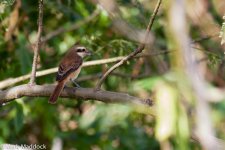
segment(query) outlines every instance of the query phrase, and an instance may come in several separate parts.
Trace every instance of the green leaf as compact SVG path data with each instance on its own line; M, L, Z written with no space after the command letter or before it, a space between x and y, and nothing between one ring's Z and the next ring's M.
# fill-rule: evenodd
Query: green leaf
M77 0L76 3L76 8L82 15L82 16L86 17L90 14L89 13L85 7L84 3L82 2L84 1Z

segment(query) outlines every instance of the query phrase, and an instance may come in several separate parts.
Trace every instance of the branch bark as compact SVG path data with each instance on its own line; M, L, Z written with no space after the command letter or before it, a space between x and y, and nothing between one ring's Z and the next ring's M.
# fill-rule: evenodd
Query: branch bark
M0 82L0 89L3 89L10 86L15 84L26 80L30 78L31 74L27 74L16 78L10 78ZM106 59L97 60L85 62L83 63L83 67L93 66L97 65L106 64L108 63L117 62L123 58L123 56L119 57L118 57ZM58 68L59 67L55 67L53 68L52 68L36 72L36 77L44 76L50 74L57 72Z
M130 74L118 72L112 72L111 75L123 78L130 78L131 80L145 78L150 76L152 74L148 73L144 73L137 76L133 76ZM76 79L76 82L79 82L77 83L89 80L93 80L92 81L96 79L101 78L102 74L103 73L99 73L95 74L93 76L93 74L80 77Z
M145 39L144 39L143 43L141 43L137 49L124 58L119 62L111 67L102 77L97 84L95 88L96 92L98 90L100 90L101 86L109 74L114 71L114 70L122 65L127 61L137 55L137 54L142 52L145 47L145 44L147 40L149 34L155 19L156 15L157 14L162 0L158 0L158 1L155 8L153 13L151 17L148 25L146 31Z
M148 99L143 99L136 97L130 95L126 93L115 92L107 91L100 90L96 92L91 88L77 88L65 87L60 96L60 97L73 98L84 100L94 100L101 101L107 103L129 103L137 105L150 106L152 105L152 100ZM16 99L24 96L35 97L46 97L50 96L53 91L55 87L55 85L35 85L31 86L28 84L23 84L25 85L16 86L9 89L8 90L0 91L0 104L4 105L4 103L6 103Z
M30 78L30 85L34 85L35 83L36 74L37 64L38 55L41 44L41 36L43 28L43 0L39 0L39 9L38 24L38 31L36 45L34 51L34 55L33 59L32 70Z
M11 86L18 83L26 80L30 78L31 74L27 74L22 76L14 78L10 78L0 82L0 89L3 89ZM84 62L83 67L85 67L99 65L110 63L117 62L126 57L124 56L119 56L121 57L117 57L106 59L96 60L92 61ZM45 69L47 70L37 71L36 73L36 77L40 77L43 76L57 72L58 68L56 66L55 68ZM163 51L161 52L149 54L146 54L135 56L135 58L143 57L147 57L149 56L165 54L170 52L172 51Z

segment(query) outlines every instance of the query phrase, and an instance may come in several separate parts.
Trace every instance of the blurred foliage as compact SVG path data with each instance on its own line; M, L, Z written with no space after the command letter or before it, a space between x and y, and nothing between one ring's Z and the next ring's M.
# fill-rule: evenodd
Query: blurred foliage
M9 5L14 5L12 4L16 1L14 0L2 0L0 1L2 4Z
M223 22L220 33L221 41L221 45L224 44L225 40L225 22ZM225 20L225 16L223 16L224 21Z
M153 97L155 106L149 109L156 110L157 115L153 115L147 112L141 111L132 106L115 104L104 104L100 102L73 100L67 100L59 98L57 105L51 105L47 103L47 98L35 97L37 98L24 97L11 102L4 106L0 107L0 145L4 143L19 144L46 144L50 150L54 138L59 137L63 142L63 149L91 150L108 149L106 150L119 149L136 150L159 149L168 144L174 149L201 149L198 141L193 140L191 136L194 122L193 110L194 104L194 99L188 89L188 81L184 80L183 74L179 75L168 69L172 64L168 53L161 53L163 54L146 57L143 62L139 59L131 60L115 71L119 73L129 75L138 74L132 78L112 75L107 78L103 86L107 90L126 92L139 97L144 98ZM18 0L0 0L0 81L10 78L17 77L29 73L31 70L32 59L33 55L32 46L36 39L37 29L38 1ZM76 30L65 32L52 38L42 46L39 59L38 70L42 70L55 67L70 46L78 41L90 49L95 54L84 61L101 59L127 55L135 49L138 43L132 41L115 31L113 24L108 16L107 12L101 9L99 15L94 18L89 22L81 26ZM44 28L44 36L52 32L61 27L68 28L75 23L82 21L92 14L98 7L89 0L59 0L55 1L44 1L44 16L43 20ZM221 45L215 40L209 38L198 43L196 50L204 58L200 57L199 62L204 61L209 73L209 85L217 87L225 85L215 80L220 77L223 81L225 76L223 70L220 66L224 63L224 56ZM142 0L117 0L122 16L129 24L138 29L145 29L148 23L149 18L153 12L156 1ZM163 8L157 16L153 26L152 32L156 40L149 50L153 53L169 51L173 57L173 53L168 44L169 39L165 36L167 25ZM219 103L212 105L212 116L217 136L225 141L225 103L225 99ZM90 67L82 70L80 76L100 74L112 65L110 64L100 66ZM190 21L190 34L194 40L203 37L200 27ZM37 84L55 83L55 74L37 78ZM84 81L79 84L83 87L94 87L98 79L88 81ZM224 39L224 24L221 31L222 42ZM147 78L139 76L148 74ZM217 74L221 74L220 70L223 74L218 77ZM216 17L222 17L221 13ZM215 13L216 6L212 13ZM17 21L14 24L11 20ZM216 3L220 6L220 1ZM180 92L178 89L184 89Z

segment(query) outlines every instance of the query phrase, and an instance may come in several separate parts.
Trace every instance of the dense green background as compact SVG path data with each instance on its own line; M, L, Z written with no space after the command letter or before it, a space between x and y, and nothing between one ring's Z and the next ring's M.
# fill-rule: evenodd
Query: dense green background
M164 144L159 142L160 137L156 138L155 133L157 132L155 116L151 112L140 110L129 105L113 104L105 104L100 102L63 99L59 98L57 105L49 105L46 98L34 98L24 97L11 102L4 106L0 107L0 144L4 143L19 144L46 144L50 150L54 138L59 137L63 142L63 149L91 150L106 149L123 149L136 150L159 149ZM31 72L31 67L33 55L31 44L35 41L37 29L38 1L21 0L21 7L17 9L15 1L1 1L0 10L0 80L17 77ZM105 10L100 10L99 15L87 23L72 31L61 34L47 41L42 47L40 53L40 62L38 65L38 70L42 70L55 67L71 45L78 41L93 51L93 56L87 58L85 61L101 59L127 55L137 47L138 43L132 41L116 32ZM151 97L159 82L166 80L172 82L180 78L168 70L166 66L170 66L169 56L165 53L160 55L149 57L145 59L143 64L138 66L139 75L141 75L147 72L148 76L144 78L131 79L113 75L108 77L103 86L106 90L127 92L138 97ZM43 36L61 27L69 27L73 24L83 20L92 14L97 7L90 0L74 0L56 1L44 0L44 12L43 23L44 25ZM156 1L118 0L122 17L130 24L136 28L145 30L154 8ZM189 134L192 130L193 117L192 112L183 112L183 109L178 109L179 105L175 106L175 113L179 113L178 122L182 119L184 125L181 130L175 127L173 132L167 140L174 149L201 149L199 142L192 139ZM208 67L214 76L217 72L219 67L224 61L223 49L218 42L210 38L200 42ZM161 10L157 16L153 26L152 32L155 38L154 47L150 49L153 52L159 52L168 49L168 40L165 35L165 31L167 27L163 5ZM214 127L219 138L225 139L225 119L224 115L225 111L225 102L224 101L212 105L212 115ZM93 75L100 73L107 69L110 65L96 66L83 69L80 76ZM128 62L116 71L125 74L132 74L135 63L141 61L137 59ZM215 23L222 23L222 15L215 10L220 3L213 0L213 9L208 10L214 18ZM16 20L15 16L12 15L16 10L18 14L18 22L8 41L5 35L10 25L10 20ZM201 38L201 27L197 27L193 22L190 22L191 38L196 39ZM55 74L51 74L37 79L37 84L55 83ZM83 87L94 87L99 79L85 81L78 83ZM208 82L213 86L217 87L218 85L214 80ZM169 90L164 84L161 90ZM224 72L221 79L224 81ZM193 103L188 106L192 107ZM188 133L186 137L186 130Z

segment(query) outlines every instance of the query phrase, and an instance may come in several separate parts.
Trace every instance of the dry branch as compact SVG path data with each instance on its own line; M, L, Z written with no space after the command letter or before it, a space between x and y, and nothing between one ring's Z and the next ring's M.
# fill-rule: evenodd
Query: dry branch
M131 74L124 73L118 72L112 72L111 75L123 78L128 78L132 80L137 79L145 78L150 76L152 74L148 73L144 73L136 76L134 76ZM81 82L89 80L89 81L92 80L98 79L101 78L102 74L103 73L98 73L96 74L92 75L94 74L83 76L82 76L76 79L76 82L79 82L77 83Z
M152 105L152 101L149 99L143 99L136 97L130 95L126 93L115 92L107 91L100 90L96 92L91 88L76 88L66 87L62 92L60 97L73 98L84 100L94 100L101 101L107 103L128 103L141 105L150 106ZM53 91L55 87L55 85L36 85L30 86L29 84L25 84L23 85L19 85L3 91L0 91L0 104L3 104L24 96L35 97L46 97L50 96Z
M36 84L35 83L36 73L37 65L38 55L41 44L41 36L43 28L43 0L39 0L39 9L38 24L38 31L36 45L34 51L34 55L33 59L32 70L30 78L30 85Z
M10 78L0 82L0 89L3 89L11 86L18 83L26 80L30 78L31 74L27 74L22 76L14 78ZM110 63L117 62L126 57L122 56L119 56L121 57L117 57L106 59L96 60L92 61L84 62L83 67L85 67L99 65ZM56 66L55 68L45 69L47 70L37 71L36 73L36 77L40 77L43 76L57 72L58 68ZM161 52L149 54L146 54L135 56L135 58L143 57L147 57L151 55L151 56L155 55L159 55L171 52L172 51L163 51Z
M29 79L31 74L27 74L16 78L10 78L0 82L0 89L2 89L10 86L15 84L26 80ZM118 57L106 59L96 60L92 61L84 62L83 67L86 67L91 66L104 64L109 63L116 62L122 59L124 57L120 56L122 57ZM57 72L58 68L59 67L55 67L55 68L46 69L46 70L39 71L36 73L36 77L44 76L50 74Z
M100 89L102 84L109 74L114 71L114 70L122 65L127 61L137 55L137 54L142 52L145 47L145 44L147 40L149 34L155 19L156 15L158 12L161 2L161 0L158 0L158 1L155 8L153 13L151 17L148 25L146 31L145 39L144 39L143 43L141 43L137 49L124 58L119 62L111 67L102 77L97 84L95 88L96 91Z

